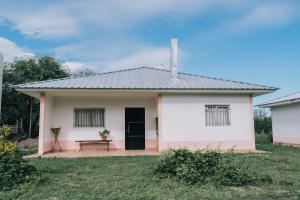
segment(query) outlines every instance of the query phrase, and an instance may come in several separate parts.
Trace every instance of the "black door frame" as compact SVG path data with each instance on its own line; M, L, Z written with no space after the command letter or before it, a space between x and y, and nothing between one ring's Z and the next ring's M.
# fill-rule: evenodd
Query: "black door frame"
M125 150L144 150L145 148L145 131L146 133L145 126L145 117L146 111L145 107L125 107ZM142 121L143 125L143 129L141 133L142 135L142 143L138 144L137 146L141 145L141 148L130 148L129 141L130 143L128 136L128 132L129 130L127 129L128 125L128 120L126 114L126 112L131 110L132 111L136 109L142 109L143 111L143 116L144 114Z

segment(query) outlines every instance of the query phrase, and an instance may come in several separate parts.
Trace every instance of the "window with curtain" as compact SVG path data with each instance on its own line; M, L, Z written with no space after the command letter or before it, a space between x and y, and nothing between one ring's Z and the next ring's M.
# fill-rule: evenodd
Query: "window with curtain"
M74 108L74 127L104 127L104 117L105 109L103 108Z
M228 105L207 105L205 106L206 114L206 126L228 126L231 124L230 113L230 106Z

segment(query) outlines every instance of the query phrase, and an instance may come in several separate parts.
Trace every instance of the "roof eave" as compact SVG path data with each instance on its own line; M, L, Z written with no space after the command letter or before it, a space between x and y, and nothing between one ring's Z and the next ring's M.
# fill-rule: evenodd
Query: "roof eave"
M101 89L97 88L15 88L17 91L25 93L32 92L37 92L58 91L79 91L77 92L84 91L110 91L112 92L117 91L146 92L150 92L171 93L223 93L244 94L252 94L253 96L257 96L270 93L278 89L217 89L219 88L213 89L195 89L185 88L181 89L173 88L175 89L165 88L158 89L152 88L147 89L137 88L133 89L127 88L105 88Z
M292 104L296 103L300 103L300 99L290 99L292 100L278 101L280 102L268 103L258 105L259 107L264 108L268 108L280 106Z

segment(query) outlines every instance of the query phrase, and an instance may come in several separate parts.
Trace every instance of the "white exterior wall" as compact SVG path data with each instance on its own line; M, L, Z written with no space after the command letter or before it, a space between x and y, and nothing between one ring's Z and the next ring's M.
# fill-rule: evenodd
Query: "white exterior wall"
M159 148L160 151L170 148L188 148L193 150L197 149L212 148L244 150L255 150L255 145L252 96L243 95L185 95L165 94L148 96L134 95L124 94L124 96L110 96L98 94L100 96L93 96L89 92L86 96L77 94L67 94L64 96L56 96L53 94L46 94L44 110L43 124L41 124L44 128L40 130L40 141L43 142L43 150L39 145L39 153L51 150L53 143L53 137L49 128L56 127L61 127L61 133L59 137L59 142L64 150L73 149L79 149L79 145L74 141L79 140L94 140L99 138L98 132L103 128L73 128L73 122L74 118L72 110L76 107L96 107L105 108L105 127L112 131L110 137L113 141L111 145L111 149L125 149L125 107L145 107L145 141L146 149L155 149ZM205 126L205 105L215 105L230 105L231 121L231 126ZM155 119L158 115L159 121L159 140L156 134ZM101 146L97 145L97 147L105 148L105 145Z
M101 108L105 108L105 127L111 131L110 135L110 139L112 139L111 148L114 149L125 149L125 107L145 107L145 141L146 149L157 148L157 139L155 123L155 117L157 117L156 98L152 97L88 97L90 96L82 97L59 97L55 96L50 100L46 99L45 113L45 130L44 135L45 151L50 150L53 144L53 137L49 131L51 127L61 127L61 132L59 136L59 141L63 149L78 149L79 145L73 141L80 140L95 140L99 139L98 131L104 130L101 128L77 128L73 127L73 109L76 107L81 107L85 108L90 107ZM105 145L101 146L97 145L96 148L106 148Z
M272 114L273 143L280 143L293 144L300 145L300 103L296 103L298 104L293 104L275 107L271 107Z
M170 148L181 148L185 147L191 149L217 148L224 149L229 149L234 148L240 150L251 150L255 149L255 142L253 116L253 112L252 97L246 96L212 95L162 95L160 110L159 112L161 117L160 122L161 123L159 141L159 150L162 150ZM231 109L231 125L227 126L206 126L205 121L205 105L215 105L230 105Z

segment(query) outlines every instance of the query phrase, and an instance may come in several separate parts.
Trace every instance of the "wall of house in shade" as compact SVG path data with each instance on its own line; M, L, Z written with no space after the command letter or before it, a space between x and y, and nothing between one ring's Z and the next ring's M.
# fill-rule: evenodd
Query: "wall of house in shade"
M110 146L113 149L125 149L125 107L145 107L145 143L146 149L153 149L157 148L157 137L156 132L155 119L157 116L156 97L137 97L139 96L132 97L128 96L120 97L93 97L89 96L81 97L55 96L53 97L46 94L45 103L45 110L44 131L43 136L44 140L44 152L51 150L54 139L50 131L51 127L61 127L61 132L59 138L59 142L64 150L79 149L79 145L74 141L79 140L95 140L99 139L98 131L104 130L101 128L74 128L74 108L105 108L105 127L111 131L110 139L113 140ZM87 146L84 148L106 148L105 145L93 145L91 146Z
M273 142L276 143L280 143L293 144L300 145L300 103L295 103L297 104L292 104L274 107L272 107L272 116Z
M240 150L255 150L255 141L253 117L253 108L252 97L245 95L162 95L161 99L160 114L160 124L161 122L159 141L159 149L162 150L170 148L180 148L199 149L212 148L229 149L234 148ZM231 124L227 126L206 126L205 105L230 105L231 120Z

